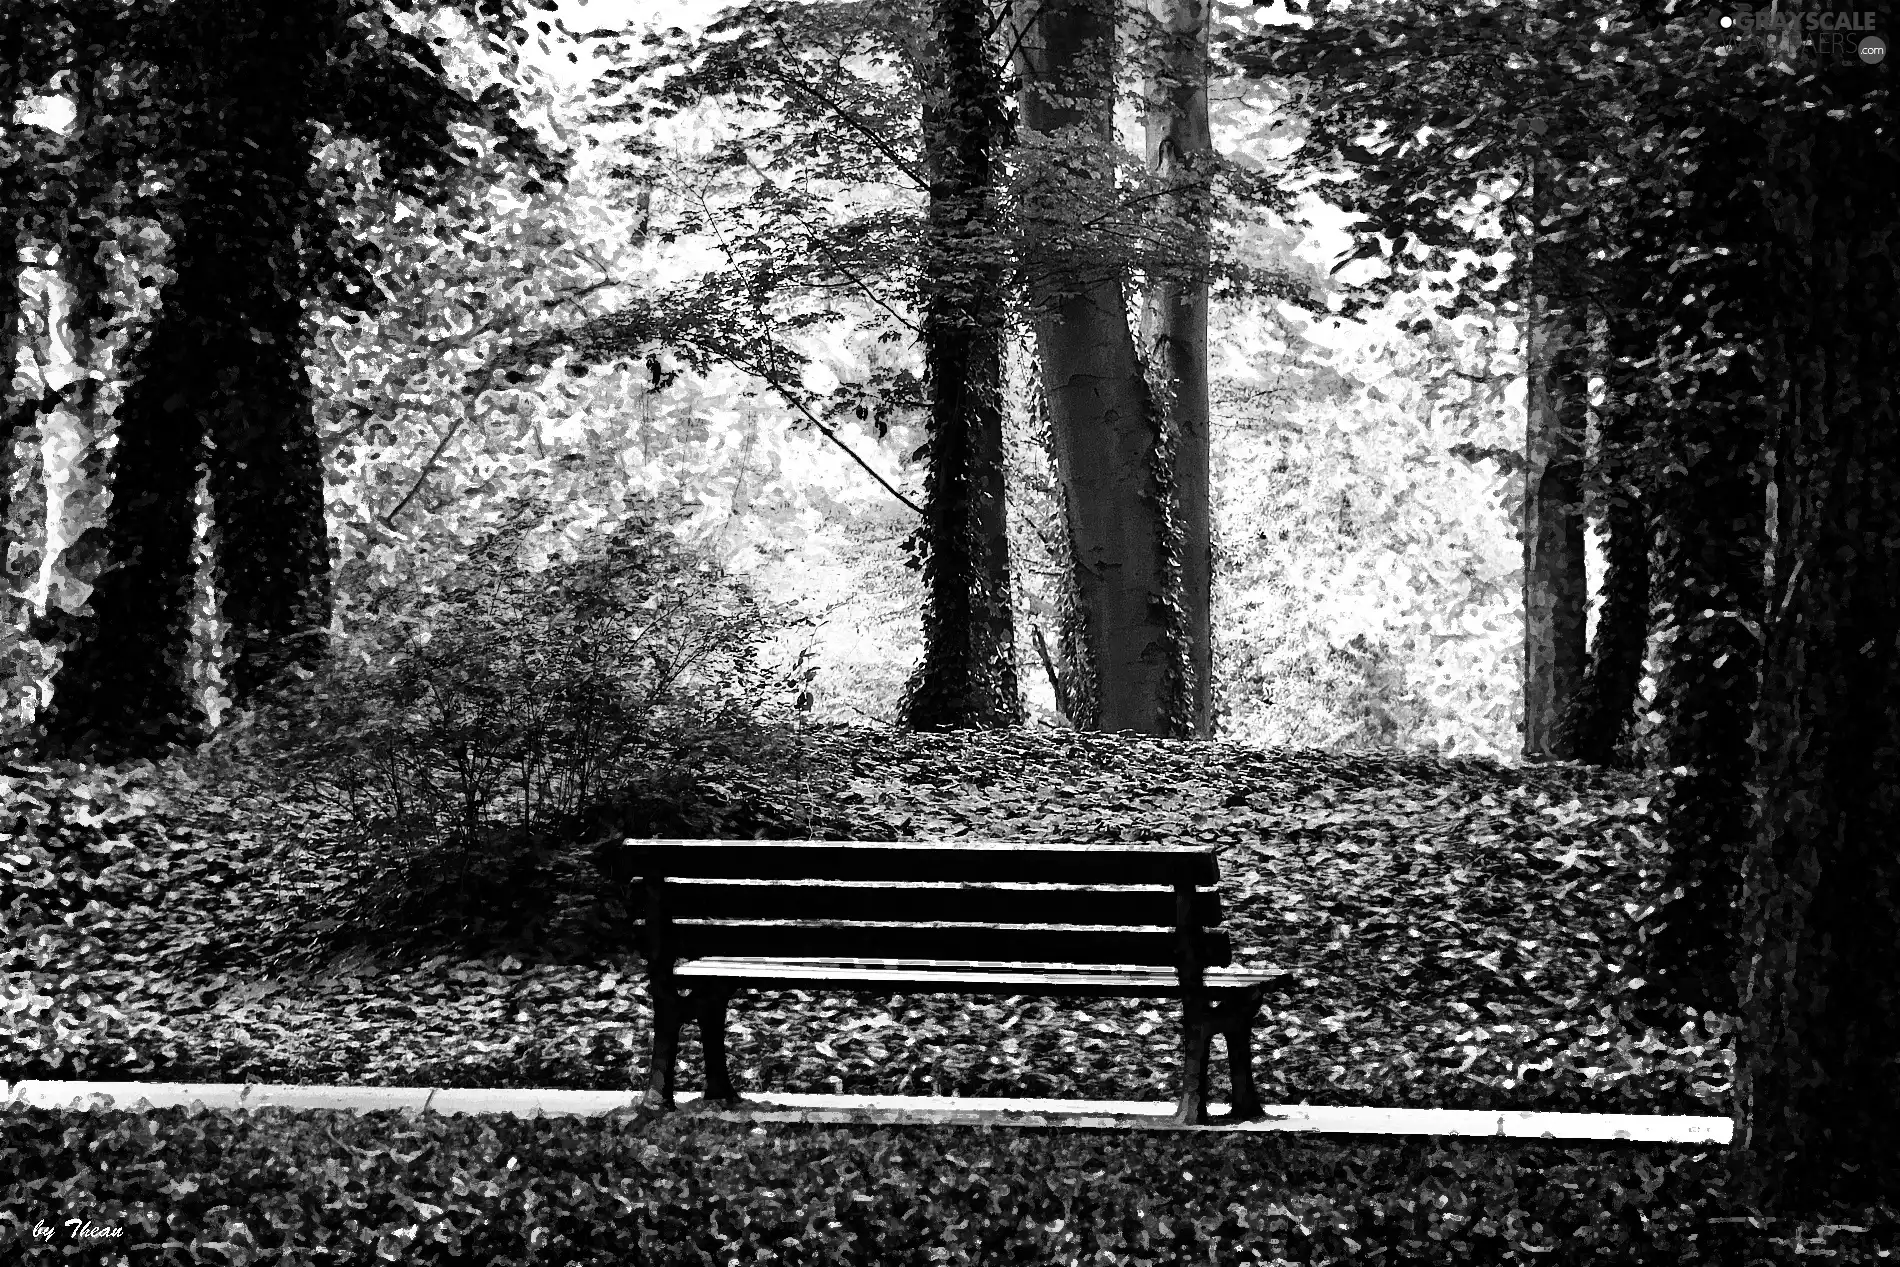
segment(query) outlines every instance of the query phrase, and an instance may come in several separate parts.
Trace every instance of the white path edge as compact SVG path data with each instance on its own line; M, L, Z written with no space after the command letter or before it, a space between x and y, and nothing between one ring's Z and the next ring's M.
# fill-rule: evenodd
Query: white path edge
M1041 1128L1111 1127L1172 1130L1611 1140L1718 1145L1731 1144L1734 1123L1727 1117L1272 1105L1261 1119L1188 1128L1172 1125L1173 1104L1159 1102L800 1094L747 1095L737 1108L699 1106L697 1093L681 1093L679 1107L727 1120L832 1124L981 1124ZM199 1105L207 1109L285 1108L319 1110L505 1113L520 1117L600 1114L637 1105L640 1092L549 1089L458 1089L257 1084L205 1084L62 1081L0 1082L0 1107L163 1107ZM1216 1104L1209 1111L1224 1114L1227 1106Z

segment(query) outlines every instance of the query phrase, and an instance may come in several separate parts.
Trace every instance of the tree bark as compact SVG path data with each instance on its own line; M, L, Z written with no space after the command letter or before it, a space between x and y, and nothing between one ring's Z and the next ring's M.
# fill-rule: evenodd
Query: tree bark
M1559 167L1540 158L1533 173L1532 205L1540 228L1531 248L1527 362L1527 440L1522 539L1525 624L1523 754L1533 760L1564 756L1558 745L1558 723L1582 682L1587 656L1588 589L1585 568L1582 463L1587 403L1586 338L1580 303L1573 290L1582 272L1582 260L1572 243L1542 236L1545 220L1564 202Z
M1021 5L1021 112L1027 164L1034 166L1021 211L1039 360L1050 412L1052 448L1069 515L1084 645L1072 670L1077 680L1078 728L1175 734L1171 716L1180 713L1183 657L1167 615L1168 566L1153 408L1129 324L1122 266L1113 248L1078 231L1076 208L1112 201L1113 80L1116 7L1107 0L1049 0ZM1058 153L1070 163L1065 173L1054 159Z
M923 562L927 591L924 656L906 691L901 713L905 724L915 729L996 728L1020 724L1023 714L1016 673L1004 482L1003 387L1006 328L1001 256L1001 214L994 179L1007 125L999 76L987 43L987 6L978 0L939 0L930 47L919 50L924 83L923 121L929 204L920 295L930 405Z
M1173 443L1173 507L1180 536L1180 586L1188 643L1189 702L1193 736L1208 739L1212 733L1210 398L1207 357L1210 184L1213 154L1207 92L1208 0L1148 0L1162 40L1155 71L1146 81L1146 146L1148 166L1178 191L1160 206L1164 213L1179 218L1190 230L1186 252L1177 270L1154 281L1143 310L1143 344L1170 386L1167 408Z
M33 632L59 649L51 707L41 719L44 740L52 751L88 754L106 760L149 753L171 742L189 741L201 734L201 720L188 683L196 481L202 457L196 420L183 408L176 384L202 378L205 363L191 345L166 336L176 332L175 307L191 292L183 260L144 345L131 359L134 383L120 407L116 447L106 450L93 371L98 335L111 307L96 255L104 237L100 163L86 162L60 245L63 281L69 295L64 338L82 376L64 396L90 441L79 460L77 493L89 499L104 497L104 514L65 547L66 570L91 594L73 610L52 602ZM74 83L74 139L82 147L108 116L94 96L97 78L88 67Z
M225 171L212 173L203 188L205 213L229 254L212 282L224 302L201 313L209 361L233 376L227 389L203 398L210 438L209 475L219 536L213 565L229 631L230 685L238 702L251 703L291 666L313 666L322 656L329 606L330 556L324 505L323 465L309 381L304 371L303 277L295 234L310 202L309 171L312 149L307 98L319 33L310 22L261 4L248 13L233 52L230 87L232 116L224 127Z
M1606 376L1608 381L1599 434L1598 465L1604 489L1603 523L1606 535L1606 568L1596 629L1583 679L1564 713L1553 747L1568 758L1603 765L1630 765L1624 746L1634 721L1648 641L1651 599L1649 499L1643 490L1640 458L1645 420L1653 403L1626 367L1654 361L1654 331L1640 306L1640 286L1609 319Z
M1675 325L1663 348L1671 392L1661 438L1670 461L1655 483L1659 618L1668 635L1657 686L1665 767L1671 772L1661 802L1669 860L1663 883L1664 902L1642 930L1648 977L1657 993L1701 1009L1733 1010L1738 927L1734 911L1750 811L1751 731L1760 683L1765 510L1763 457L1770 428L1770 399L1780 391L1780 371L1763 355L1780 299L1754 260L1774 231L1752 190L1758 138L1735 123L1710 128L1724 143L1709 148L1687 183L1697 206L1712 208L1704 245L1728 248L1678 272L1662 296L1662 311L1675 311L1687 301L1707 306L1707 317Z
M1791 1211L1891 1192L1900 1178L1892 1145L1900 1120L1900 1082L1893 1063L1900 1036L1900 854L1892 845L1900 798L1900 443L1891 392L1891 368L1900 356L1900 291L1888 241L1900 208L1900 163L1892 150L1893 109L1781 126L1795 135L1769 141L1766 187L1784 200L1776 219L1784 238L1760 263L1776 285L1783 407L1775 444L1785 529L1779 533L1756 741L1760 757L1756 810L1743 882L1742 1031L1738 1042L1736 1163L1754 1200Z
M182 244L174 280L165 288L163 313L130 363L132 379L118 413L117 443L106 462L111 497L102 522L87 529L71 550L106 560L84 609L58 622L62 648L49 709L42 719L47 743L54 752L87 752L101 759L150 754L171 742L188 742L202 734L202 724L187 684L195 529L194 494L203 457L203 424L186 393L200 390L206 376L203 349L190 324L172 314L206 304L204 277L221 248L199 237Z

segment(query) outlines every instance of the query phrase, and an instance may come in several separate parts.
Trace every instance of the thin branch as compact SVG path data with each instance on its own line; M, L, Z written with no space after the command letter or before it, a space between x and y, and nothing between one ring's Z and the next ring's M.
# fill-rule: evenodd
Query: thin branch
M730 362L759 375L789 404L796 409L828 439L845 453L893 496L921 517L924 511L890 483L853 450L799 398L781 384L776 375L761 365L750 365L728 353L717 353L716 349L709 349Z
M1037 650L1051 686L1057 709L1066 720L1069 716L1069 707L1065 685L1052 660L1041 627L1037 624L1032 629Z
M799 89L823 105L844 122L865 137L919 188L928 188L928 181L903 155L872 129L854 116L849 110L808 85L776 71L768 70L768 74L786 85Z
M1048 0L1043 0L1036 9L1016 30L1014 39L1004 58L1004 65L1013 65L1030 30L1041 17ZM1004 0L1001 12L1005 21L1013 9L1008 0Z
M1001 28L1003 23L1008 20L1012 7L1008 0L1002 0L997 5L994 15L983 30L983 39L987 40L996 34Z
M395 518L409 505L420 492L437 464L464 424L473 416L476 398L492 388L496 372L490 371L480 386L463 391L469 407L454 420L420 471L415 482L393 509L380 518L384 526L393 530Z
M761 377L783 398L806 417L817 428L890 493L920 517L924 511L887 481L852 450L819 418L780 383L776 375L762 365L748 365L730 352L695 341L701 346L740 368L749 369ZM729 263L736 268L736 258L718 224L716 217L702 190L696 192L707 223L712 228ZM765 314L761 311L759 315L763 326ZM765 332L769 340L770 333L768 328Z
M395 518L408 506L421 491L437 463L459 431L462 424L469 417L466 413L453 421L435 450L425 462L421 471L409 490L393 509L380 518L384 526L393 530Z

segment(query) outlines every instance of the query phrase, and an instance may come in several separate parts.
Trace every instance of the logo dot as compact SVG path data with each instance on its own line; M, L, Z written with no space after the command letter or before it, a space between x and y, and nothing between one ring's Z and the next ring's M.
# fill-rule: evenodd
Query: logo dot
M1883 60L1887 50L1887 45L1883 36L1869 35L1860 42L1858 51L1860 60L1867 64L1876 64Z

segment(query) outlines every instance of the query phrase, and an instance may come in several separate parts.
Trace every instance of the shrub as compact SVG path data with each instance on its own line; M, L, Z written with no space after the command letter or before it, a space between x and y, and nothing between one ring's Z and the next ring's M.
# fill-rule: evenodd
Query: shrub
M364 868L349 910L326 913L346 928L405 929L458 921L469 927L531 918L558 849L593 806L619 798L650 771L655 753L687 748L712 734L747 730L775 707L783 683L759 658L759 645L784 623L742 584L673 539L656 512L639 513L564 553L546 549L546 506L528 500L476 547L438 592L419 596L343 643L307 689L300 724L281 753L294 773L347 812L347 839L338 843Z

